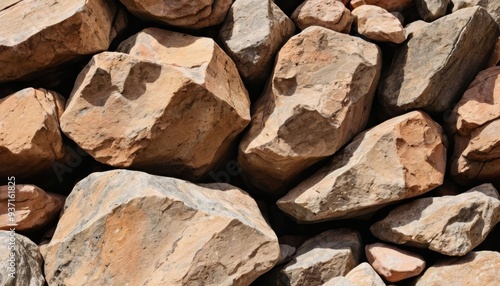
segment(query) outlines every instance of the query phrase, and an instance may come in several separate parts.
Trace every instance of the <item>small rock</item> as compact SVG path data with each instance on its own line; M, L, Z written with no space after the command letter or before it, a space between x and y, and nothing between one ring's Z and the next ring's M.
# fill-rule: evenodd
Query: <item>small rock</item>
M376 41L391 42L399 44L406 40L406 35L403 27L399 19L384 9L373 5L363 5L351 11L355 18L357 32L369 39Z
M304 30L308 27L313 26L321 26L342 33L348 33L350 32L353 19L350 12L341 1L333 0L306 0L295 10L291 17L299 29Z
M431 22L441 17L446 15L448 4L450 0L415 0L415 3L418 13L422 19L428 22Z
M352 4L354 9L362 5L373 5L378 6L386 10L391 12L396 11L402 11L413 6L415 1L411 0L351 0L351 4Z
M359 286L359 285L354 283L345 277L339 276L340 277L335 277L323 284L320 285L324 286Z
M345 277L356 285L359 286L385 286L385 284L381 278L369 263L363 262L351 270Z

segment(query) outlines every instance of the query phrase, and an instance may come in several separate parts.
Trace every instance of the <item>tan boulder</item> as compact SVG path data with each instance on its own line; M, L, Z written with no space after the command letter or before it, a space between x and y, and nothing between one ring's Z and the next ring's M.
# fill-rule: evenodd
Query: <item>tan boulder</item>
M414 5L414 0L351 0L351 5L355 8L359 7L362 5L373 5L378 6L385 9L385 10L393 12L394 11L401 11L411 7Z
M321 26L342 33L348 33L350 32L353 19L350 12L341 1L333 0L306 0L295 10L291 17L292 19L299 29L303 30L311 26Z
M67 198L64 210L45 255L45 272L48 285L105 285L110 283L120 285L248 285L261 274L272 268L279 258L280 250L277 238L262 216L256 202L246 193L228 184L215 184L197 185L178 179L155 176L136 171L115 170L101 173L93 173L78 183Z
M381 66L380 51L377 46L359 38L335 32L325 28L314 26L306 29L289 40L279 52L273 74L263 95L254 106L254 112L250 127L240 143L238 161L249 184L268 193L277 194L286 190L302 171L321 159L331 155L363 129L367 122Z
M365 246L365 253L368 261L377 273L378 273L389 282L398 282L405 279L419 275L425 268L426 262L420 255L383 243L377 243Z
M386 10L377 6L371 5L363 5L351 11L355 18L355 26L358 33L369 39L376 41L391 42L399 44L406 40L406 36L405 31L399 19L397 18Z
M448 5L450 0L415 0L415 5L419 15L424 21L430 22L435 20L445 15L446 15Z
M327 281L326 283L320 285L323 286L359 286L351 281L345 277L341 276L337 276L339 277L335 277Z
M446 167L446 151L443 142L441 127L423 112L414 111L386 121L359 135L339 153L335 154L327 165L291 190L287 195L278 200L277 204L279 208L299 221L312 222L353 217L372 212L387 204L423 194L442 184Z
M359 286L384 286L386 285L382 279L372 267L369 263L363 262L351 270L345 277L356 285Z

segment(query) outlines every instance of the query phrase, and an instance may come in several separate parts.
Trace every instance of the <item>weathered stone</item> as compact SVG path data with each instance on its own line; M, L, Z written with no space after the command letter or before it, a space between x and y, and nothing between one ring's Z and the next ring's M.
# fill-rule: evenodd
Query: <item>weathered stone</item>
M250 121L249 98L233 62L211 39L195 37L157 29L147 29L122 43L119 50L130 54L107 52L95 56L79 76L61 120L61 127L64 133L98 161L117 167L130 167L160 174L172 175L197 180L220 162L235 138Z
M17 184L14 189L15 193L15 197L9 197L9 191L9 186L0 186L0 230L9 230L12 224L16 224L16 231L32 231L37 230L51 222L59 213L64 203L65 198L61 195L51 193L47 193L43 190L33 185L27 185ZM9 199L16 198L13 202L15 206L14 216L11 221L8 210L8 205Z
M293 260L282 268L279 273L281 281L287 281L286 285L305 285L312 286L321 285L336 276L343 276L356 266L360 258L361 248L361 236L355 231L347 229L338 229L324 232L308 240L299 248L294 256Z
M65 151L59 126L59 119L64 109L65 101L63 97L54 92L43 89L27 88L0 99L0 177L14 176L19 177L25 177L38 174L49 170L54 162L64 157Z
M424 28L418 30L401 46L397 50L391 66L379 84L379 92L382 104L387 113L391 115L404 113L409 110L420 109L431 112L442 112L451 107L486 62L498 36L498 30L497 26L489 14L483 9L478 7L464 9L436 20Z
M422 276L418 280L415 285L418 286L441 286L444 282L448 285L458 286L479 285L500 285L500 272L497 270L500 269L500 253L492 251L479 251L471 252L463 257L456 257L443 260L428 268Z
M489 58L488 62L486 66L489 68L490 67L496 66L500 61L500 36L497 40L494 50L491 54Z
M308 27L313 26L321 26L342 33L348 33L350 32L353 19L350 12L341 1L333 0L306 0L295 10L291 17L299 29L304 30Z
M415 3L418 13L423 20L430 22L435 20L441 17L446 15L448 4L450 0L415 0Z
M38 246L27 238L12 231L6 231L0 230L0 257L2 257L2 261L0 261L0 285L13 286L45 286L45 281L42 269L43 260L38 250ZM14 266L8 260L14 256ZM11 273L13 273L16 278L12 278ZM14 245L14 249L9 248Z
M345 277L339 276L331 279L325 283L320 285L325 286L359 286Z
M356 8L362 5L373 5L378 6L392 12L393 11L400 11L404 10L413 6L414 1L412 0L367 0L357 1L351 0L351 3L354 3L352 8Z
M351 11L355 18L356 28L358 33L369 39L376 41L391 42L399 44L406 40L406 35L403 27L399 19L384 9L373 5L363 5Z
M385 284L381 278L377 273L371 266L369 263L363 262L351 270L345 277L356 285L359 286L385 286Z
M200 1L182 0L171 1L151 0L120 0L132 14L144 20L154 21L174 26L193 29L198 29L216 25L222 23L232 3L232 0L204 0Z
M298 35L291 38L279 52L274 72L266 90L256 104L250 128L242 140L239 149L238 160L250 184L259 189L276 194L286 190L299 173L321 159L331 155L363 129L367 121L381 66L380 51L377 46L359 38L346 35L324 28L315 26L308 28Z
M335 155L327 165L294 188L285 196L277 201L278 207L299 221L314 222L326 220L359 216L376 210L389 203L420 195L442 184L446 167L446 152L440 126L424 113L419 111L416 111L390 119L359 135L341 151Z
M383 243L377 243L365 246L365 252L368 262L373 266L374 270L388 281L391 282L396 282L419 275L424 269L426 264L424 259L420 255Z
M197 185L177 179L155 176L136 171L115 170L101 173L94 173L78 183L68 197L54 236L48 246L45 261L45 274L49 285L106 285L110 283L117 285L248 285L261 274L269 270L279 259L279 246L277 238L262 216L256 203L247 193L227 184L215 184Z
M274 57L283 44L295 33L295 27L292 21L271 1L237 0L232 6L220 31L220 36L224 47L228 54L234 61L243 79L251 84L258 83L263 83L267 78L274 62Z
M295 254L296 250L296 248L292 246L284 244L280 244L280 258L278 262L277 261L276 266L285 264L291 261L294 254Z
M450 0L451 3L453 8L452 7L452 12L456 12L457 10L469 7L478 6L482 7L487 10L500 27L500 2L496 0Z
M391 211L387 217L371 226L370 230L378 238L389 242L419 247L426 247L434 251L451 256L462 256L466 254L482 242L500 219L500 203L497 192L491 184L484 184L459 195L454 196L432 197L417 199L412 202L398 207Z
M118 10L113 1L99 0L73 0L59 1L55 0L19 1L9 0L0 2L0 54L0 61L2 65L0 72L0 82L22 79L36 72L67 62L80 56L96 53L106 50L117 31L117 27L114 22ZM122 20L119 16L117 19Z

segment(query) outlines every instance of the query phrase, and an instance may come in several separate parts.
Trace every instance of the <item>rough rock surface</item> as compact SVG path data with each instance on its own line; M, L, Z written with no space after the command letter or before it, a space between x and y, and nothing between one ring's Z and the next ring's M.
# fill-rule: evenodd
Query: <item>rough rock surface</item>
M116 285L248 285L261 274L273 267L279 258L279 245L276 236L262 216L256 203L247 193L227 184L217 184L197 185L173 178L154 176L134 171L115 170L101 173L93 173L77 184L67 199L63 213L45 256L45 274L49 285L107 285L111 282Z
M299 29L303 30L311 26L321 26L342 33L348 33L350 32L353 19L350 12L341 1L333 0L306 0L295 10L291 17L292 19Z
M84 55L92 54L106 50L116 34L116 30L123 28L115 25L115 19L119 12L113 1L101 0L26 0L14 1L10 0L0 2L0 54L0 61L2 65L0 72L0 82L22 79L34 73L63 63Z
M65 101L62 96L54 92L43 89L26 88L0 99L0 177L14 176L25 177L38 174L49 170L54 162L64 157L66 152L64 148L61 133L59 129L59 118L64 110Z
M471 252L464 257L450 258L437 263L427 269L423 275L418 280L414 286L436 286L443 285L443 281L445 281L447 285L459 286L478 285L500 285L500 272L498 271L500 268L500 253L491 251L479 251L475 252Z
M485 8L495 20L499 26L500 29L500 2L496 0L450 0L450 1L452 5L452 11L455 12L460 9L469 7L478 6Z
M446 15L448 4L450 0L415 0L415 3L418 13L423 20L430 22L435 20L441 17Z
M348 279L342 276L337 276L339 277L335 277L327 281L326 283L320 285L323 286L359 286Z
M378 6L392 12L393 11L401 11L411 7L413 5L414 1L415 0L363 0L359 1L351 0L351 2L357 2L357 4L353 5L354 8L358 7L362 5L373 5Z
M14 221L11 221L8 210L8 201L9 197L8 186L0 186L0 230L9 230L9 224L16 223L16 231L34 231L44 226L55 218L59 213L64 203L65 197L60 195L51 193L47 193L43 190L33 185L25 185L17 184L15 188L15 203L14 201L15 216Z
M337 276L343 276L357 265L361 254L361 238L359 233L355 231L347 229L338 229L324 232L308 240L299 248L294 256L293 260L282 268L279 273L280 281L287 281L286 285L297 286L301 285L318 286Z
M279 52L273 74L263 95L254 106L255 110L250 128L240 143L238 160L249 183L258 189L276 194L286 189L288 184L295 179L297 175L314 163L334 153L365 127L367 121L381 66L380 52L377 46L361 39L316 26L307 28L298 35L291 38Z
M13 286L45 286L45 281L42 269L43 263L43 259L39 252L37 245L27 238L19 234L9 231L0 230L0 257L2 257L2 261L0 263L0 285ZM14 254L15 264L14 271L12 271L9 260L13 253ZM13 272L15 273L15 279L8 275ZM15 246L14 250L10 249L9 246Z
M359 286L385 286L385 283L369 263L363 262L351 270L345 277L356 285Z
M234 61L243 79L251 84L259 84L265 82L272 68L275 55L282 46L295 32L295 27L292 21L271 1L237 0L232 6L219 33L225 50Z
M419 275L424 270L426 263L424 259L420 255L383 243L377 243L365 246L365 253L368 261L379 274L389 282L398 282L405 279Z
M355 17L355 21L357 32L369 39L376 41L391 42L399 44L406 40L406 34L400 20L386 10L377 6L371 5L362 5L351 12Z
M459 97L466 88L468 84L486 63L498 37L498 28L491 16L481 7L473 7L460 10L450 15L441 18L418 30L397 50L391 66L379 84L379 93L382 104L387 113L391 115L404 113L409 110L420 109L431 112L442 112L449 108Z
M63 132L98 161L117 167L129 167L192 179L198 179L221 161L234 138L246 127L250 119L249 98L233 62L212 40L151 28L143 31L122 43L119 50L126 53L106 52L96 55L80 74L68 102L66 110L60 119Z
M454 196L432 197L418 199L393 209L387 217L371 226L370 230L378 238L385 241L419 247L426 247L434 251L451 256L462 256L466 254L483 241L489 233L500 220L500 203L496 189L490 184L485 184L474 188L462 194Z
M446 167L446 152L441 132L441 127L423 112L415 111L390 119L359 135L341 151L335 155L327 165L294 188L277 202L279 208L300 221L315 222L324 220L344 218L357 216L371 212L386 204L408 198L420 195L442 184Z

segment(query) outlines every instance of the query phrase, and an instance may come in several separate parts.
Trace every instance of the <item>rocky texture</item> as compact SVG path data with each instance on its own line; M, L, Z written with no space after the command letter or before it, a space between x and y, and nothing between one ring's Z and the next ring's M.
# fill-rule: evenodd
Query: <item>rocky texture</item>
M277 202L279 208L299 221L312 222L358 216L371 212L389 203L420 195L442 184L446 167L446 152L441 132L441 127L423 112L415 111L390 119L359 135L339 153L335 154L327 165L294 188Z
M500 269L500 253L491 251L478 251L476 252L471 252L463 257L445 259L428 268L425 272L414 285L417 286L436 286L443 285L443 281L445 281L447 285L462 286L475 285L500 285L500 272L497 270Z
M14 176L23 177L39 174L51 169L52 164L57 160L63 158L66 152L64 148L61 133L59 129L59 118L64 110L65 99L55 92L42 89L27 88L0 99L0 177Z
M419 275L424 269L426 264L424 259L419 255L398 248L384 243L377 243L365 246L365 252L368 262L373 266L374 270L378 273L385 279L390 282L398 282L405 279Z
M439 18L446 15L448 4L450 0L415 0L415 3L418 13L422 19L428 22L434 21Z
M355 18L355 26L358 33L369 39L376 41L391 42L399 44L406 40L406 35L403 27L399 19L384 9L373 5L363 5L351 11Z
M450 0L452 7L452 11L455 12L460 9L469 7L478 6L485 8L495 20L499 26L500 28L500 2L496 0Z
M279 259L279 247L277 238L262 216L256 203L248 194L227 184L217 184L197 185L177 179L149 175L141 172L120 170L92 174L78 183L68 197L54 236L47 248L45 259L45 274L49 285L105 285L111 283L118 285L247 285L260 275L271 268Z
M385 286L385 284L381 278L377 273L371 266L369 263L363 262L351 270L345 277L356 285L359 286Z
M58 215L64 203L65 197L60 195L51 193L47 193L43 190L33 185L25 185L17 184L15 188L15 201L11 201L15 206L14 221L11 221L8 211L8 203L9 197L8 186L0 186L0 230L7 230L10 228L9 224L17 224L15 228L18 231L32 231L37 230L49 223Z
M2 261L0 263L0 285L17 286L45 286L45 281L42 269L43 261L42 257L39 252L38 246L27 238L12 231L0 231L0 257L2 257ZM15 278L12 278L9 274L14 273ZM8 261L12 258L15 262Z
M497 65L500 61L500 36L497 40L494 51L491 53L490 57L486 66L488 67L492 67Z
M120 0L133 15L147 21L154 21L183 28L196 29L204 28L222 23L232 3L232 0L204 0L200 1L182 0L171 1L145 0Z
M378 6L392 12L393 11L400 11L404 10L413 6L413 0L351 0L351 3L354 8L356 8L362 5L373 5Z
M486 63L498 37L498 28L491 16L483 9L478 7L464 9L437 20L425 27L417 30L396 52L393 62L388 72L382 79L379 85L379 92L383 106L387 113L391 115L404 113L409 110L420 109L431 112L442 112L449 108L460 96L468 84Z
M337 277L335 277L327 281L326 283L320 285L325 286L359 286L348 279L344 277L340 276Z
M197 179L204 175L222 160L232 141L246 126L250 120L248 95L233 62L211 39L192 36L150 28L139 33L122 43L119 50L128 54L107 52L96 55L80 74L68 102L66 110L61 118L61 127L64 133L98 161L117 167L128 167L192 179Z
M331 155L363 129L367 121L381 66L380 51L375 45L354 37L317 26L308 28L288 41L279 52L273 74L263 95L254 106L255 110L250 128L240 143L238 160L249 183L258 189L276 194L283 191L305 169L321 159Z
M355 231L347 229L338 229L324 232L308 240L298 249L291 262L284 266L279 272L279 281L285 285L305 285L312 286L321 285L336 276L343 276L358 264L361 252L361 239L359 234Z
M121 15L113 1L101 0L73 0L59 1L55 0L19 1L8 0L0 4L0 56L0 61L2 65L0 72L0 82L23 79L36 72L53 67L81 56L95 53L106 50L118 31L123 28L123 19L115 16Z
M370 230L377 237L385 241L419 247L426 247L434 251L451 256L462 256L466 254L482 242L488 234L500 220L500 203L496 189L490 184L484 184L459 195L454 196L432 197L418 199L393 209L387 217L371 226Z
M234 61L242 78L250 84L261 84L266 80L271 70L275 55L281 47L295 32L295 27L292 21L271 1L237 0L232 6L220 31L220 37L225 50Z
M455 149L453 158L451 163L450 172L457 180L467 183L473 180L498 180L500 173L500 67L493 67L479 73L468 89L452 111L449 119L452 131L455 135Z
M306 0L295 10L291 17L292 19L299 29L303 30L311 26L321 26L342 33L348 33L350 32L353 19L350 12L341 1L333 0Z
M276 265L280 265L285 264L291 261L294 254L295 254L296 250L296 248L292 246L284 244L280 244L280 258Z

